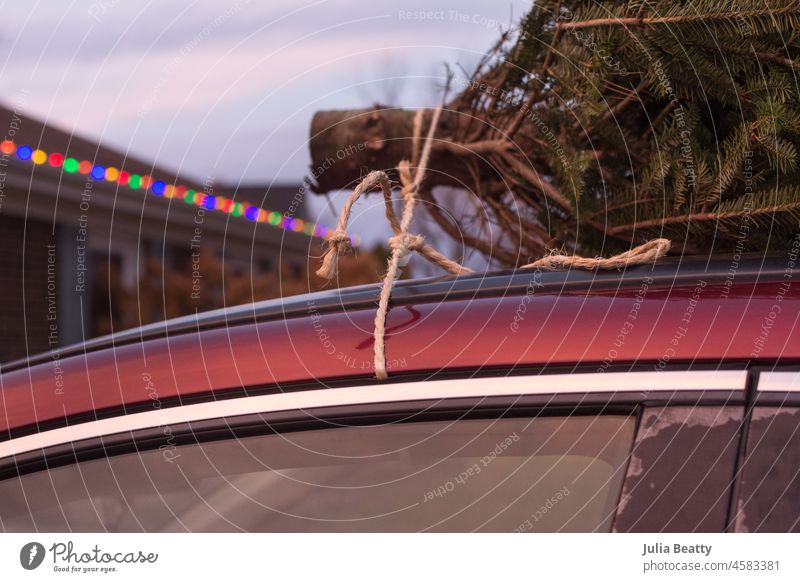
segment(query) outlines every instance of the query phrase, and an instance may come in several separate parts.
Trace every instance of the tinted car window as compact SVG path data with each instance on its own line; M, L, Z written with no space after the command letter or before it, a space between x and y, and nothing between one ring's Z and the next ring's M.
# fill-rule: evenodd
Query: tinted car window
M648 407L643 414L630 462L619 509L614 526L615 531L626 532L722 532L726 528L743 415L743 405L733 406L690 406Z
M6 531L184 531L609 531L634 434L634 419L622 416L573 416L399 423L380 426L323 429L216 441L99 459L6 480L0 484L0 523Z
M799 532L800 526L800 407L788 407L758 406L753 410L747 444L745 461L741 472L739 498L736 507L736 532Z

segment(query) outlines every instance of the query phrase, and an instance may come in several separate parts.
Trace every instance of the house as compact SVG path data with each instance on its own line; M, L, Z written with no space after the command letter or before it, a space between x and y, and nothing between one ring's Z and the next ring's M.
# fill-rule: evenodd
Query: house
M281 284L306 271L309 254L318 253L328 227L306 221L304 191L300 186L219 185L213 176L181 177L167 168L95 142L23 114L18 110L0 106L0 339L0 363L128 327L219 306L281 295Z

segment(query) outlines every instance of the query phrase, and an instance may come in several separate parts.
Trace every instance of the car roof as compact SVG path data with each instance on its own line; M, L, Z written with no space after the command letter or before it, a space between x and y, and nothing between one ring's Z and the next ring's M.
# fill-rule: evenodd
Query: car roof
M551 272L520 270L465 277L401 281L395 290L387 322L387 365L391 386L402 392L403 383L484 375L555 374L623 372L647 369L657 374L673 370L730 369L743 370L750 365L796 364L800 359L800 286L789 284L799 273L786 257L774 259L687 261L676 258L654 265L595 273L583 271ZM373 375L374 315L380 289L377 285L323 292L225 309L144 327L18 362L0 376L0 435L19 435L100 418L130 414L133 410L164 408L250 396L380 384Z
M212 310L145 325L0 364L1 373L25 368L52 360L54 355L62 358L149 340L205 330L308 315L311 305L317 314L375 307L382 285L372 284L332 289ZM701 274L708 283L729 278L740 282L758 280L765 281L783 278L787 271L786 258L773 256L746 255L734 262L730 257L669 257L654 265L640 265L623 269L597 271L577 270L536 272L537 287L541 290L584 290L588 293L639 284L644 278L652 279L652 286L669 287L697 279ZM396 282L392 292L392 305L470 298L512 295L522 292L529 286L535 271L524 269L493 271L477 274L402 280Z

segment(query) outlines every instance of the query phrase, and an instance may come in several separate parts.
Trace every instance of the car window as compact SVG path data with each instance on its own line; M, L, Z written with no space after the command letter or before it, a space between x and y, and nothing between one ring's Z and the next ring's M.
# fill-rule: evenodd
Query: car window
M799 532L800 526L800 406L756 406L753 411L748 436L745 460L741 471L739 495L735 517L735 530L742 532Z
M379 426L330 428L191 444L93 460L0 481L0 523L5 531L241 531L610 531L636 423L631 416L584 416L487 419L398 423Z
M647 407L642 416L614 526L616 532L723 532L727 526L731 496L736 470L736 461L743 415L743 405L731 406L683 406Z

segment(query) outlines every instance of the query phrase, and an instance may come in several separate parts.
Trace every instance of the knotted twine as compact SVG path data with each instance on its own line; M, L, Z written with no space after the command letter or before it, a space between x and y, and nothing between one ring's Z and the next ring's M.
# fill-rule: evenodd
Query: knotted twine
M413 122L412 163L403 159L398 165L403 205L403 210L399 222L394 211L391 183L387 174L381 171L370 172L353 191L346 201L341 213L335 230L328 238L328 247L323 257L322 265L316 272L318 276L330 280L336 276L339 255L350 249L350 238L346 231L353 204L365 193L379 185L383 194L386 216L394 234L388 240L391 255L382 288L374 322L374 361L376 377L381 380L388 379L385 360L385 326L391 292L401 266L405 266L412 251L416 251L432 263L455 275L473 273L473 270L458 264L425 243L423 236L409 232L414 210L418 200L418 192L425 175L439 118L442 110L441 106L434 109L421 155L419 151L419 141L425 109L418 109ZM521 267L552 271L574 268L588 270L623 268L629 265L645 264L658 260L668 252L671 244L668 239L654 239L621 254L608 258L590 258L554 253Z

